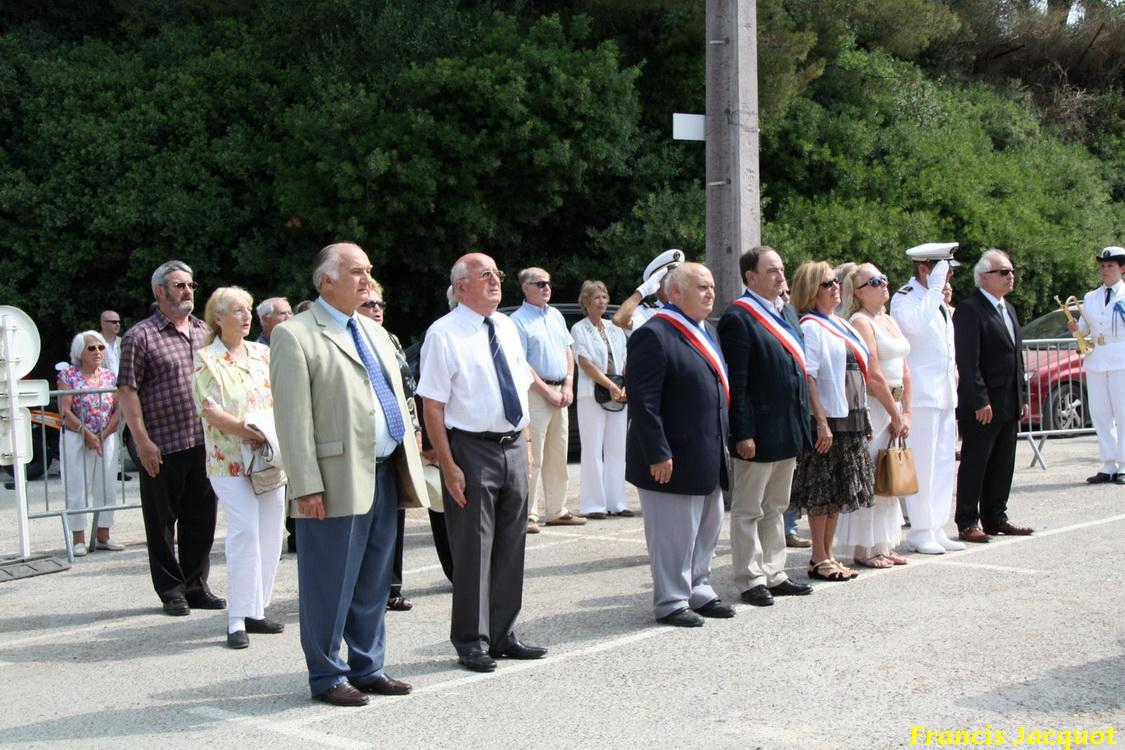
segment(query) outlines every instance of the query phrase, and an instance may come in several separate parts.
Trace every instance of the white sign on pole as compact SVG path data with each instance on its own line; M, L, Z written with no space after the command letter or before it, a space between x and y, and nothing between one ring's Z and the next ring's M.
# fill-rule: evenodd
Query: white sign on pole
M33 456L31 421L29 409L24 408L16 410L16 415L13 420L7 413L0 416L0 421L6 422L11 418L13 423L9 425L5 424L0 431L0 466L10 466L29 463Z
M30 407L43 406L49 403L49 380L20 380L17 385L16 401L20 407ZM0 384L0 414L5 413L11 404L11 400L5 384Z
M705 115L673 113L673 139L682 140L704 141L706 119Z

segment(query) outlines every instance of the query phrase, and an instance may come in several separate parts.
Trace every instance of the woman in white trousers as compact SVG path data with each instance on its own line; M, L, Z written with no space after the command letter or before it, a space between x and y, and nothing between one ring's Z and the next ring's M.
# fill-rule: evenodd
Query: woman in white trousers
M573 349L580 371L576 393L576 402L581 444L581 479L580 512L588 519L604 519L608 516L632 516L625 496L625 447L627 420L625 389L610 376L623 376L626 356L626 337L622 330L604 317L610 296L603 282L586 280L582 286L578 301L587 316L572 327ZM605 403L599 403L594 396L595 383L607 389L610 399Z
M266 617L280 555L284 517L284 485L257 495L244 466L242 444L260 444L264 435L244 424L248 416L271 412L273 404L269 381L269 349L265 345L245 341L252 317L252 300L249 294L236 286L216 289L207 302L204 319L213 331L209 344L195 353L193 396L203 420L208 477L227 518L226 555L228 578L228 612L227 645L237 650L249 646L248 633L278 634L285 626Z

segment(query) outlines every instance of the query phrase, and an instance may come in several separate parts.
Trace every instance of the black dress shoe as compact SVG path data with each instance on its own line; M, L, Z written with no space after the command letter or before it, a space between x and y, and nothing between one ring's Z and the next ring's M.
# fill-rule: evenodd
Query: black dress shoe
M283 632L285 627L284 624L267 618L256 619L250 618L244 618L245 628L248 633L263 634L277 634Z
M704 617L724 619L735 617L735 610L729 605L722 603L720 599L716 598L702 606L695 609L696 613Z
M226 600L216 596L208 591L201 594L196 594L186 598L187 603L193 608L200 609L218 610L225 609L227 605Z
M339 706L363 706L369 703L368 697L352 686L345 680L325 691L312 697L316 700Z
M788 579L777 585L768 588L771 595L775 597L780 596L794 596L807 595L812 593L813 589L812 585L795 582Z
M1102 472L1099 472L1094 475L1086 478L1085 482L1092 484L1110 483L1115 481L1116 475Z
M527 645L516 639L510 645L503 649L490 649L489 656L495 658L505 657L520 660L531 660L544 658L548 652L547 648Z
M179 597L173 597L163 602L163 609L165 613L170 616L185 616L190 614L190 607L186 599Z
M247 633L245 630L240 630L232 633L228 633L227 638L227 644L230 649L246 649L249 645L249 641Z
M491 672L495 670L497 666L496 661L490 656L479 650L473 650L466 654L459 657L459 663L463 666L472 671L481 672Z
M768 588L764 585L758 585L741 593L740 597L745 603L760 607L773 605L774 601L773 596Z
M371 682L362 684L352 684L356 689L364 693L392 696L409 694L412 690L412 686L409 684L390 677L384 673Z
M680 627L701 627L704 623L704 618L687 608L684 608L656 620L660 623Z

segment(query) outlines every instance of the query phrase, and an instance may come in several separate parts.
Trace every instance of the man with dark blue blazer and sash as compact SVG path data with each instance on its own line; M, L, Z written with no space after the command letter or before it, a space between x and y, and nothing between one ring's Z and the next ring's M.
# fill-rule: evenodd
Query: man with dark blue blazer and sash
M720 601L710 583L711 562L719 537L723 517L722 490L727 484L726 436L729 395L726 368L719 346L703 325L714 304L714 282L710 271L699 263L684 263L668 273L664 287L670 303L634 332L627 343L630 365L625 374L630 422L626 448L626 477L639 491L654 587L654 610L658 622L690 628L702 625L705 617L733 617L734 609Z
M786 549L783 514L790 501L790 490L797 457L812 441L804 355L799 324L791 307L784 307L779 314L776 303L785 283L784 263L776 250L761 245L746 251L740 258L740 269L747 291L727 308L717 328L730 379L730 441L733 446L731 526L734 578L744 602L758 606L769 606L777 595L803 595L811 593L811 585L790 581L785 571Z

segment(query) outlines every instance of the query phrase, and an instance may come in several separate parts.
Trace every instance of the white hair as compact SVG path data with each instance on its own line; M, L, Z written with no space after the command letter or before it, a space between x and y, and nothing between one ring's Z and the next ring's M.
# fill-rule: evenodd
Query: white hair
M76 366L81 364L82 351L86 348L86 341L87 337L94 338L108 349L108 345L104 338L99 332L92 330L88 330L77 333L73 338L70 347L70 358L71 364Z
M151 287L155 299L157 288L166 284L171 273L178 271L184 272L191 276L195 276L192 270L184 261L175 260L171 260L160 265L153 273L151 279Z
M457 261L451 269L450 278L451 285L455 285L456 281L469 277L469 262L462 258Z
M340 263L339 256L341 250L346 247L355 246L354 243L333 243L321 249L316 256L313 272L313 285L317 292L321 291L322 278L326 275L335 281L339 279L339 267Z
M974 280L976 287L980 288L982 279L984 273L992 270L992 261L1002 259L1010 261L1009 255L1000 249L990 248L983 254L974 267Z
M446 299L450 310L454 309L458 304L453 286L451 284L446 291Z
M276 314L275 305L279 302L288 302L287 298L283 297L272 297L262 301L256 309L257 314L260 320L266 316Z

